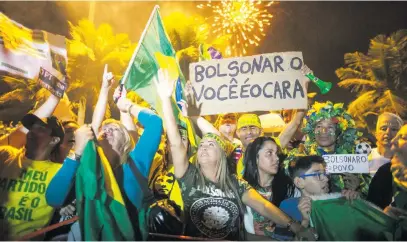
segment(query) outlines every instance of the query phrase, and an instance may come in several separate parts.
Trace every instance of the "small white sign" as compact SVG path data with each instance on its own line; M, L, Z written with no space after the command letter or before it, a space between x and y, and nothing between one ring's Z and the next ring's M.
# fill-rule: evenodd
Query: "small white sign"
M364 154L337 154L335 155L324 155L323 157L327 165L326 170L327 173L335 174L340 173L369 173L368 155Z

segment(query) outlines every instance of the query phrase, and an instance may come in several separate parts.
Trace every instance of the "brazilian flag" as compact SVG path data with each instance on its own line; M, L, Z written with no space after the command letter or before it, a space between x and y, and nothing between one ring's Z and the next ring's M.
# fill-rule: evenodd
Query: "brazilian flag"
M188 137L192 147L196 147L199 141L195 134L193 127L188 118L183 118L180 112L180 107L177 103L185 100L183 92L186 81L176 58L176 52L173 47L164 26L159 10L159 6L155 6L151 14L137 47L134 52L131 60L122 79L122 83L126 89L134 91L154 108L162 118L162 107L161 102L156 90L157 90L153 80L158 77L158 69L167 69L170 80L176 80L176 87L172 103L175 117L178 125L182 126L188 130Z
M135 238L133 228L121 193L111 167L101 148L96 146L94 141L89 141L85 148L77 174L76 179L76 202L82 238L85 241L99 241L134 240Z
M348 201L343 197L338 198L321 200L312 200L311 219L311 223L316 229L319 236L319 240L328 241L371 241L396 240L398 232L398 225L396 220L384 214L382 210L378 208L374 205L362 199L357 199L353 201Z

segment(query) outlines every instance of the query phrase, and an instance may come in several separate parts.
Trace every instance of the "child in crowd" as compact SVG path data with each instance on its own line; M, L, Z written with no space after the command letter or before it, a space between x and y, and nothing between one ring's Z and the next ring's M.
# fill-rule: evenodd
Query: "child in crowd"
M291 198L285 200L281 203L280 208L283 211L288 215L297 221L301 222L301 226L308 227L309 225L309 217L311 210L311 196L317 196L327 194L329 193L329 178L325 172L326 164L322 156L314 155L312 156L302 156L293 161L288 168L289 173L295 185L301 192L301 197ZM360 196L358 192L350 190L343 190L342 195L349 199L355 199Z

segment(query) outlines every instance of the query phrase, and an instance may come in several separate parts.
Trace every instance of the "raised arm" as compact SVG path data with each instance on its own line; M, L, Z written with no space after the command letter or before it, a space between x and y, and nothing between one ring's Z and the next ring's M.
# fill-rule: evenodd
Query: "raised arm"
M302 122L302 120L305 115L306 110L297 110L295 114L293 119L285 126L283 130L280 134L279 137L281 145L281 148L284 149L288 144L300 126Z
M133 120L133 117L128 113L120 112L120 120L121 122L126 128L129 132L132 137L137 144L138 138L139 140L138 134L138 130Z
M174 89L175 81L177 80L169 80L168 75L168 71L160 69L158 74L158 78L155 82L157 90L162 102L163 114L164 121L166 126L166 130L168 138L170 145L170 150L174 167L174 172L176 177L179 178L183 177L187 169L189 164L187 154L187 148L183 145L181 137L179 133L177 124L174 115L171 101L171 97Z
M189 118L191 119L191 121L198 127L202 134L202 136L203 136L208 133L213 133L219 135L217 136L221 136L221 134L219 130L215 128L213 124L208 121L204 118L200 116L193 116Z
M302 110L298 110L297 109L293 119L288 123L280 134L279 137L281 145L281 148L284 149L288 144L300 126L305 115L307 110ZM312 72L305 64L301 71L304 75L303 81L306 90L308 90L309 79L305 76L305 74ZM307 98L307 102L308 102L308 98L306 97Z
M108 69L107 63L104 68L104 71L102 80L102 84L99 95L98 100L93 113L92 120L92 129L97 133L104 119L105 114L106 110L106 106L108 101L108 94L111 87L114 81L113 75L111 72L107 72L107 67Z
M162 131L162 121L160 117L148 109L131 102L130 100L126 98L126 91L118 92L120 87L118 87L115 92L114 99L118 99L117 106L121 113L121 121L126 128L131 132L137 133L132 116L137 118L143 126L144 130L134 149L129 153L136 166L144 177L147 178L148 176L152 161L160 143Z
M9 145L14 147L18 149L23 147L25 145L26 141L26 135L29 131L22 125L9 134L4 136L0 137L0 145ZM56 95L51 94L45 102L36 110L35 110L33 114L40 118L46 118L51 116L58 104L60 100L61 99L55 96Z
M120 120L123 125L124 125L131 135L136 143L137 143L138 137L138 131L133 119L132 115L129 112L129 110L125 110L121 111L120 109ZM127 93L125 89L119 85L116 89L114 93L114 99L121 97L121 96L126 97L127 95Z

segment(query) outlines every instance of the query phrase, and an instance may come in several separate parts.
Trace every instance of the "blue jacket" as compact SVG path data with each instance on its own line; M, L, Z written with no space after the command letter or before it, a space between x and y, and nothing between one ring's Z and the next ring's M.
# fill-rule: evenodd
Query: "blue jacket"
M144 127L144 131L134 149L129 154L132 164L128 162L122 165L123 173L123 178L121 181L117 181L119 186L122 184L121 190L125 190L124 191L131 202L137 209L141 209L143 199L148 191L147 181L153 159L159 145L163 128L161 118L149 110L144 110L139 113L137 118ZM62 206L74 182L76 172L80 163L69 158L66 158L63 165L53 178L48 186L46 193L47 202L50 206L57 207Z

